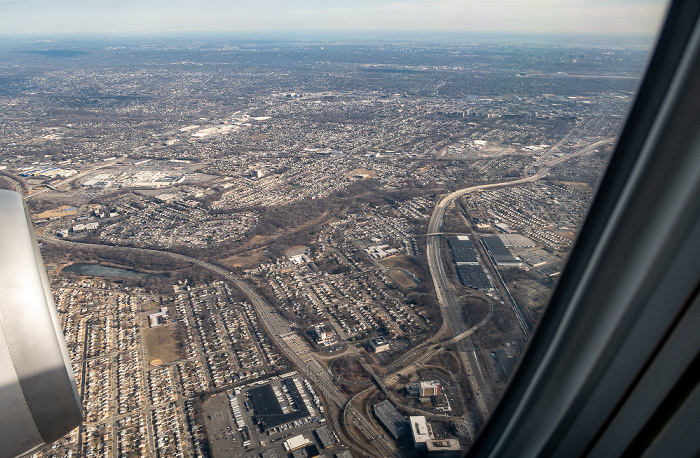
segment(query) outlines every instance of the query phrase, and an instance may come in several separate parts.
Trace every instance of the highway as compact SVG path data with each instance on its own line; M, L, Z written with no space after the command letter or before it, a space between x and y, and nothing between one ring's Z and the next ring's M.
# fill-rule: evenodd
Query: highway
M436 206L431 216L426 234L427 256L430 271L443 318L442 326L438 334L443 335L449 328L455 336L465 332L467 328L455 297L450 289L442 260L441 243L442 230L447 210L457 199L467 194L493 188L506 187L538 181L548 175L553 167L571 158L591 153L594 149L603 144L608 143L613 139L605 138L589 145L574 153L544 161L536 173L527 177L510 181L472 186L454 191L443 198ZM487 418L489 411L488 405L493 406L496 400L490 399L490 390L485 381L475 351L467 351L468 345L463 341L459 343L460 349L459 354L466 371L468 380L473 392L483 419ZM516 305L514 311L519 322L523 323L524 330L524 319ZM552 154L563 141L554 146L548 153Z
M441 351L450 345L457 343L471 335L488 322L492 316L493 312L493 303L489 300L490 307L489 312L485 318L474 326L459 334L445 341L434 343L427 341L411 350L403 355L398 359L391 363L382 374L382 378L386 378L397 372L405 371L411 367L422 363ZM411 362L411 366L403 366L408 362L419 352L425 352L420 357Z
M429 267L443 318L441 330L444 334L449 328L454 336L459 335L467 330L463 315L448 283L447 277L442 260L441 243L441 233L447 209L458 198L468 193L491 188L535 181L539 179L537 174L527 178L513 182L474 186L456 191L443 198L435 208L430 220L427 233L427 255ZM461 341L458 345L458 354L465 370L469 384L473 392L480 413L484 421L488 416L490 399L484 398L491 392L484 379L477 360L473 352L467 352L467 345Z
M436 205L429 222L426 238L428 263L442 315L443 321L441 328L429 341L411 351L387 368L385 375L398 370L421 350L425 352L418 360L410 363L411 367L428 359L448 345L457 343L460 357L483 419L487 418L490 409L495 403L485 378L469 336L489 320L493 311L493 303L487 317L474 327L468 328L447 280L442 260L441 239L446 212L456 199L470 193L493 188L512 186L537 181L547 176L553 167L573 157L589 153L601 144L610 143L608 138L594 143L574 153L544 161L536 173L528 177L511 181L473 186L455 191L447 195ZM298 369L306 377L316 385L325 399L342 409L344 420L351 421L358 430L368 438L374 438L370 448L359 438L345 438L334 417L335 428L342 441L374 456L384 457L401 456L400 452L391 440L387 439L383 430L379 430L349 403L347 398L333 382L331 374L316 360L308 344L291 329L286 321L270 307L264 299L246 282L220 266L192 257L166 251L143 248L111 246L73 242L38 234L38 238L44 242L75 246L90 246L103 250L129 250L146 254L157 254L192 263L220 275L233 283L246 294L259 316L264 329L276 345ZM106 163L59 183L65 185L88 173L113 164ZM433 343L445 335L450 330L453 338L441 343ZM382 377L374 376L379 385L384 387ZM515 306L515 314L520 313Z
M220 275L235 284L248 298L255 309L268 336L274 341L276 345L304 376L314 383L328 402L334 403L341 409L350 410L350 418L358 429L369 438L376 437L371 446L376 449L374 456L381 457L403 456L393 443L384 437L383 431L377 429L364 417L351 406L346 408L348 399L337 387L333 382L331 374L313 357L312 352L307 343L291 330L288 323L279 314L275 313L267 303L249 284L225 269L221 267L199 259L172 252L143 248L113 246L74 242L37 234L38 239L44 242L75 246L90 246L104 250L129 250L147 254L165 255L172 258L196 264ZM364 451L368 450L366 445L357 440L350 440L343 435L341 430L336 430L343 442L357 446Z

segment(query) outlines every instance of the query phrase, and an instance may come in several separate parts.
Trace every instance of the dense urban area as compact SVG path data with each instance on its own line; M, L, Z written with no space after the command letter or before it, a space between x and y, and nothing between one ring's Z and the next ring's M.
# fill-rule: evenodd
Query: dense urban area
M561 273L632 100L649 51L644 45L621 44L549 43L543 40L375 41L132 39L35 40L4 37L0 42L0 187L23 193L40 244L83 406L84 423L62 439L34 453L33 457L387 457L462 456L496 405Z

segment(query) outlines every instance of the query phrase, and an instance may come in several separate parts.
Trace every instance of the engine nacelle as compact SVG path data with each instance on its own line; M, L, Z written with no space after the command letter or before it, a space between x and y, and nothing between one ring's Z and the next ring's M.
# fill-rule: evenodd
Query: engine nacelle
M49 282L29 216L19 193L0 189L0 445L0 456L16 456L39 446L53 442L72 430L82 422L82 408L74 376L57 313L50 289Z

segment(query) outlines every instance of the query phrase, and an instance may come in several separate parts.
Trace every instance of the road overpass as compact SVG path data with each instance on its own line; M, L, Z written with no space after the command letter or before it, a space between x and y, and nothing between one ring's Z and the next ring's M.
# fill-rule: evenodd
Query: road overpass
M443 335L449 328L453 335L458 335L466 331L467 327L457 301L449 285L442 260L441 243L441 236L447 209L459 198L470 193L491 189L514 186L537 181L548 175L554 167L571 158L591 153L599 146L610 142L611 138L605 138L591 144L574 153L547 160L541 163L538 171L530 176L515 180L473 186L457 190L442 198L436 206L431 216L426 233L426 246L428 263L443 320L442 326L438 334ZM462 341L458 344L460 358L465 367L465 371L483 419L487 418L489 411L489 405L493 407L497 400L491 399L490 388L485 381L475 352L467 350L474 345L467 345ZM554 148L548 152L552 153Z

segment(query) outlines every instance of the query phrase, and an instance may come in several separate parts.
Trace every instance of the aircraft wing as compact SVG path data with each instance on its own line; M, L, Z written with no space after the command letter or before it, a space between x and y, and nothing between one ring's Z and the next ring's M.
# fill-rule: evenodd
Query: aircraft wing
M0 456L15 456L58 439L79 425L82 420L82 408L74 376L46 272L28 214L20 194L12 191L0 190L0 445Z

